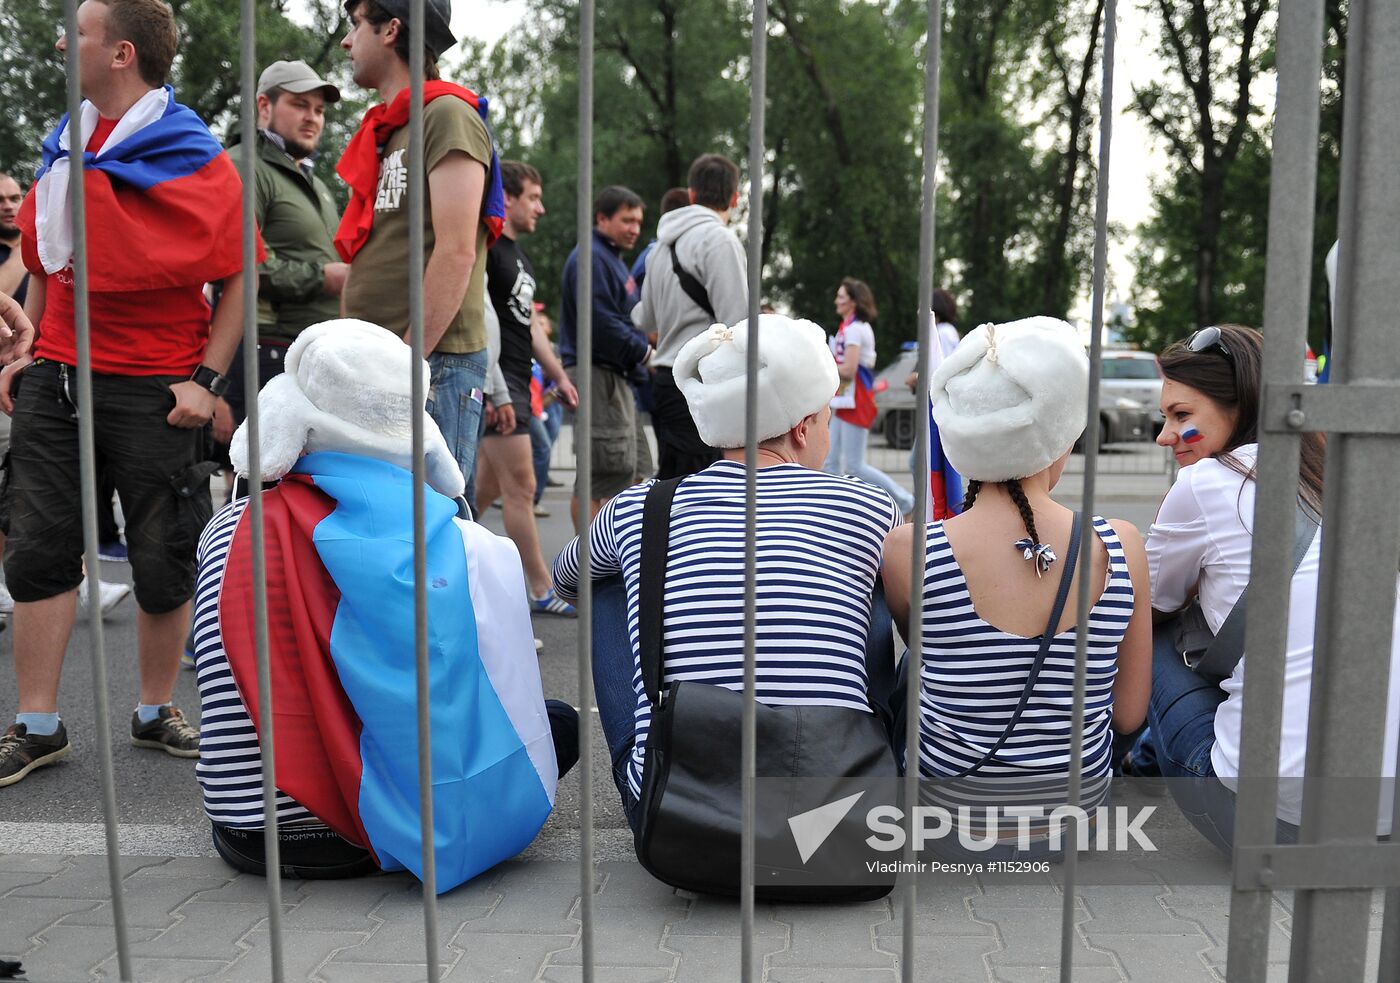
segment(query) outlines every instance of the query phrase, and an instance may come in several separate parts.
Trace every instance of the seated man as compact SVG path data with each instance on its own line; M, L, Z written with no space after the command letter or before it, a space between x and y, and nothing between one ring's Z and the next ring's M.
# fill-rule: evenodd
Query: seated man
M821 328L810 322L762 314L757 433L757 701L766 705L816 705L880 711L886 720L896 672L889 644L872 644L873 597L883 540L901 519L888 492L855 478L827 474L820 470L829 446L829 400L839 381ZM680 350L672 372L705 445L722 449L722 459L683 480L673 499L664 592L664 686L687 679L739 690L743 688L746 470L744 461L747 324L713 325ZM636 831L651 710L639 670L638 607L643 506L651 481L624 490L602 507L590 530L591 567L594 578L621 576L626 597L614 585L600 585L594 596L594 681L599 711L625 813ZM559 595L573 601L579 590L578 538L555 559L554 578Z
M410 350L392 333L363 321L337 320L307 327L287 350L284 373L268 383L259 395L261 478L281 482L264 493L268 622L281 866L302 877L334 877L405 868L422 877L417 741L411 451L411 412L423 413L428 484L425 491L431 717L437 888L444 892L525 848L552 810L557 780L577 759L577 712L566 704L543 700L520 559L512 543L458 517L464 479L432 418L410 403ZM243 498L215 515L200 541L195 631L203 733L198 775L219 854L240 871L264 872L264 817L257 729L260 725L253 606L254 529ZM239 473L249 471L247 423L235 433L230 457ZM429 368L420 362L426 392Z

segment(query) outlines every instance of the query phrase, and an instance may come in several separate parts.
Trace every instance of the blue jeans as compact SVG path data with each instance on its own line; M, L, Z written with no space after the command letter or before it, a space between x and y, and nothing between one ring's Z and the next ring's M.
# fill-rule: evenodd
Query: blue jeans
M822 467L827 473L841 475L852 475L887 491L894 500L900 515L908 514L914 508L914 497L886 474L866 462L866 447L869 431L840 419L833 414L830 420L831 449Z
M637 696L632 684L637 665L628 630L626 588L620 575L594 582L593 593L593 680L600 721L609 750L613 779L621 797L625 815L634 833L639 822L637 797L632 793L626 771L635 745ZM897 686L890 616L881 591L876 597L866 649L867 694L873 709L884 721L893 742L895 738L892 699Z
M437 425L460 468L469 489L474 485L475 462L482 418L482 402L487 370L487 352L483 350L462 354L432 352L427 357L431 373L426 405L427 412Z
M546 406L544 418L532 416L529 425L529 429L532 445L532 455L534 471L536 480L535 503L539 504L548 480L552 448L558 436L562 424L563 408L557 401Z
M1129 754L1133 773L1140 775L1159 775L1167 779L1172 797L1185 816L1210 842L1228 856L1232 851L1236 806L1235 793L1217 778L1210 755L1215 743L1215 713L1226 698L1225 692L1211 679L1198 674L1186 666L1174 643L1174 622L1164 622L1154 628L1152 689L1148 709L1148 725ZM1298 827L1278 819L1277 842L1297 843Z

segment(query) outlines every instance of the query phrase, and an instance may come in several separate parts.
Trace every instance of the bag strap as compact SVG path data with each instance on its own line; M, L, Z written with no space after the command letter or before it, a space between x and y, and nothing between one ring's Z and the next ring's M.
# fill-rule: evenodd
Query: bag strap
M1199 661L1224 671L1223 675L1228 677L1244 656L1246 610L1249 592L1253 576ZM1295 534L1293 564L1290 579L1297 572L1317 533L1318 525L1299 503L1295 520Z
M1029 671L1023 692L1004 731L992 747L975 762L950 778L966 778L987 764L1006 743L1019 721L1027 705L1052 644L1066 603L1079 552L1082 521L1082 513L1074 512L1068 551L1054 604L1045 631L1041 637L1040 646Z
M646 697L655 708L660 702L663 654L664 588L669 549L669 538L672 502L682 478L656 481L648 490L644 501L640 555L638 658Z
M677 277L681 287L690 299L698 306L714 321L716 316L707 291L703 284L681 265L677 253L677 247L685 235L681 235L669 248L672 269Z

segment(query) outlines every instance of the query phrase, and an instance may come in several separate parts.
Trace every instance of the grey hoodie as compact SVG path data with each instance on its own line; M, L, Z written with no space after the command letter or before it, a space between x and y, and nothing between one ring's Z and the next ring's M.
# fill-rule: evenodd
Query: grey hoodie
M748 317L746 257L738 237L728 229L718 213L703 205L692 205L663 214L657 227L657 244L648 255L641 299L630 315L635 325L646 334L656 330L658 339L651 365L670 369L683 345L711 325L711 317L684 292L672 268L672 248L676 248L681 265L706 288L717 322L732 325Z

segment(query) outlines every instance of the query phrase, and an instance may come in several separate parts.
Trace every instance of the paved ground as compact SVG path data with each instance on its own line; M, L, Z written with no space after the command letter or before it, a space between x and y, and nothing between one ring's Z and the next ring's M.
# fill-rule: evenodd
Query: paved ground
M269 939L264 881L234 874L213 856L189 762L129 747L127 726L135 686L134 607L129 602L107 622L106 640L125 899L137 980L269 980ZM64 712L75 750L67 761L0 793L0 958L22 958L31 981L116 979L115 948L103 840L86 629L76 631L63 679ZM580 978L578 823L580 789L577 769L561 783L555 814L526 854L439 899L441 961L446 980L575 980ZM1086 886L1076 903L1075 980L1222 980L1228 919L1227 869L1181 821L1166 825L1163 855L1177 865L1146 865L1129 884ZM606 770L601 732L595 727L596 959L601 983L738 979L739 928L736 904L666 889L638 867ZM919 980L1054 980L1059 960L1060 889L1045 875L1019 881L961 875L920 881L916 947ZM416 882L402 874L350 882L287 882L283 896L286 979L399 981L423 978L421 897ZM764 980L836 983L896 980L901 946L901 907L897 896L863 905L813 907L759 905L755 938ZM540 659L547 696L573 700L578 692L574 622L540 615L535 632L546 644ZM1158 473L1106 475L1100 483L1101 512L1147 526L1168 480ZM552 488L545 501L555 514L541 525L546 548L555 551L569 535L565 491ZM1275 901L1272 959L1278 980L1285 979L1290 903L1281 895ZM0 634L0 713L10 713L10 639ZM1146 472L1155 460L1142 448L1119 455L1125 466ZM193 713L197 709L192 674L185 673L176 698ZM1372 973L1377 953L1380 899L1376 899L1370 935ZM1059 491L1067 502L1078 495L1078 476L1070 473ZM129 575L120 565L107 573L110 580ZM499 529L499 512L486 519Z

